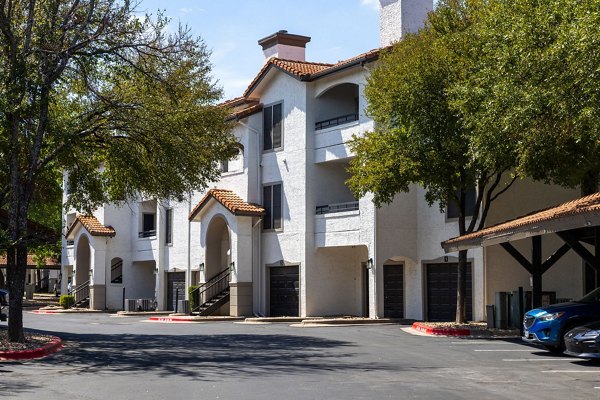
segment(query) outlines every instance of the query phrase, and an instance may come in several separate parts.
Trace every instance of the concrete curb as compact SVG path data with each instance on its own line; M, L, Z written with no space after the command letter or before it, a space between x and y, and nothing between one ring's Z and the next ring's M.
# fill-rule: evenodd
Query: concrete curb
M412 323L412 328L419 332L420 332L432 335L457 336L471 336L471 330L463 328L435 328L419 322Z
M31 350L15 351L0 351L0 360L6 361L7 360L22 360L38 358L44 357L50 354L54 353L58 351L62 348L62 340L57 337L53 337L54 339L50 342L43 346L39 348Z
M244 317L213 317L183 316L155 316L147 319L152 322L173 323L192 323L215 322L220 322L241 321L245 319Z
M38 309L39 310L35 310L31 311L31 313L38 314L69 314L90 313L102 313L105 311L99 310L75 310L69 309L65 310L53 309L46 310Z

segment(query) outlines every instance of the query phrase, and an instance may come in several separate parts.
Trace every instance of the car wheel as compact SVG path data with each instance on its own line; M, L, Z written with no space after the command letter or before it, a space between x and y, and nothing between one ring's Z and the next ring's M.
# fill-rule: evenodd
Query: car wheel
M564 340L561 340L561 345L544 345L545 348L549 351L553 353L560 354L565 350L564 344Z

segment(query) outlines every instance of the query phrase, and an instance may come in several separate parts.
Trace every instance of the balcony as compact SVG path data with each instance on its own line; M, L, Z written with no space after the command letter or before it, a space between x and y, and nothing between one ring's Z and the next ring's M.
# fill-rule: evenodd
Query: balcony
M138 237L139 238L147 238L156 237L156 230L147 230L145 231L139 232Z
M147 261L158 260L158 247L159 249L158 241L156 235L156 231L153 230L154 234L147 236L142 236L142 233L150 232L152 231L143 231L145 232L140 232L140 236L135 243L135 250L133 256L133 261L137 262L142 261Z
M315 224L315 247L333 247L359 245L362 244L360 235L361 229L361 222L358 201L353 202L339 203L320 206L316 207Z
M351 122L358 121L359 117L357 112L349 114L324 120L325 121L315 122L315 129L316 131L325 129L333 127Z

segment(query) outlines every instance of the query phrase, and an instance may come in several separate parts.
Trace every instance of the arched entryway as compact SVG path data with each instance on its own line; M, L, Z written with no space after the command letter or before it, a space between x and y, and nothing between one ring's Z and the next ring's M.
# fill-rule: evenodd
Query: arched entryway
M73 283L73 287L78 286L90 280L91 254L89 238L85 235L81 235L77 243L77 246L75 260L75 282Z
M216 216L211 221L207 231L206 249L205 280L209 280L223 271L229 268L231 261L231 245L229 229L226 220L221 216Z

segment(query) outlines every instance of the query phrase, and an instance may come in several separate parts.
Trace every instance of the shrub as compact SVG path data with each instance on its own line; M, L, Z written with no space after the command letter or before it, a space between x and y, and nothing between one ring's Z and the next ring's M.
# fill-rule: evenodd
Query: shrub
M197 289L200 285L192 285L188 287L188 288L190 311L191 311L198 307L199 305L199 300L198 293L193 293L193 291Z
M75 297L72 295L61 295L59 300L60 306L61 306L65 309L67 309L71 307L75 302Z

